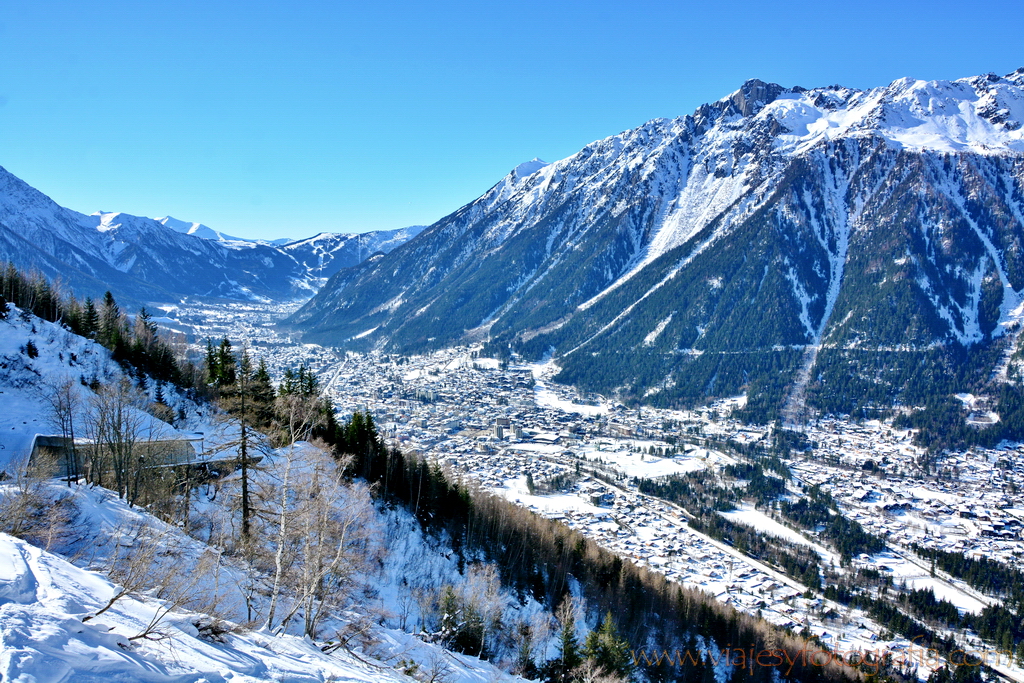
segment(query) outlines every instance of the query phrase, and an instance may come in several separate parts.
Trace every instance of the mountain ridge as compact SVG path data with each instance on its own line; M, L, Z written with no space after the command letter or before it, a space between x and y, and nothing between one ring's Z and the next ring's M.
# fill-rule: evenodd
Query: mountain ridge
M312 341L411 350L467 341L490 341L493 347L538 356L553 349L565 369L562 378L587 388L681 403L751 388L752 377L782 375L790 388L807 346L877 349L902 346L908 329L914 346L926 349L990 345L1018 323L1021 291L1022 179L1024 175L1024 68L1003 77L986 75L951 81L898 80L882 88L788 88L751 79L732 94L678 119L657 119L584 147L579 153L521 176L512 171L478 199L447 216L392 253L336 275L292 320ZM737 352L781 355L728 370L704 356ZM596 356L608 351L639 356L598 372L586 369ZM889 191L895 186L920 199L913 214L905 212ZM891 267L861 262L866 253L889 253ZM776 385L769 401L777 413L786 392ZM904 393L906 382L899 380L886 401ZM869 322L877 314L901 327ZM696 374L704 378L700 387L682 376ZM886 291L880 301L866 283ZM827 407L851 409L851 400ZM870 319L862 329L850 321Z
M0 166L0 257L24 269L36 269L82 296L100 297L108 288L120 299L133 304L173 301L185 296L272 300L305 299L312 295L328 276L379 251L387 251L417 233L417 227L357 234L323 233L313 238L276 245L270 242L234 238L197 223L190 223L171 218L153 219L117 212L97 212L88 216L60 206L47 196Z

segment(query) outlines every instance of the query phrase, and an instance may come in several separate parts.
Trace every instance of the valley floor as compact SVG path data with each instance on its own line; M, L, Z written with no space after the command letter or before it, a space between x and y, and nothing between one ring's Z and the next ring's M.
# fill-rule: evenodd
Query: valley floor
M360 355L292 341L272 326L281 313L270 305L186 303L169 312L198 339L225 336L248 344L255 356L265 359L275 377L303 363L316 374L342 413L368 410L386 436L404 450L424 454L479 484L545 516L561 519L618 553L686 585L699 588L738 608L795 630L806 628L836 650L893 651L913 658L914 644L873 622L863 612L828 601L773 568L689 527L685 509L638 493L636 481L696 471L716 472L737 461L731 449L770 439L770 429L738 423L728 416L743 397L692 411L629 409L599 396L582 396L549 380L558 369L551 364L502 366L465 348L409 358L376 354ZM964 612L976 612L995 601L957 580L930 572L908 548L912 544L1019 564L1024 556L1024 497L1015 482L1024 482L1024 447L1012 444L948 455L937 464L938 476L922 474L919 461L924 452L911 443L912 434L876 421L861 423L824 419L803 430L814 448L791 462L793 496L818 483L833 495L845 514L888 541L889 551L855 558L854 567L879 571L903 588L929 588ZM838 568L840 558L812 535L791 528L771 513L744 504L724 517L814 550L826 567ZM576 481L560 492L540 493L535 485L561 477ZM999 669L1019 681L1024 673L1004 656ZM981 641L961 633L964 644L983 649Z

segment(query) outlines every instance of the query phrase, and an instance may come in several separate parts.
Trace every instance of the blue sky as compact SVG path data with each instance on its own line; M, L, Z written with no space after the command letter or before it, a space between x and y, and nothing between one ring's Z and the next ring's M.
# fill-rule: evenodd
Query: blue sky
M571 155L586 144L655 118L681 116L734 90L747 78L811 87L836 83L863 88L883 85L902 76L949 79L992 71L1002 75L1024 65L1024 3L882 2L836 3L806 2L518 2L514 3L304 2L56 2L9 3L0 16L0 165L70 208L89 213L99 210L199 221L226 233L249 237L304 237L320 231L354 232L432 222L478 196L518 163L537 157L550 161Z

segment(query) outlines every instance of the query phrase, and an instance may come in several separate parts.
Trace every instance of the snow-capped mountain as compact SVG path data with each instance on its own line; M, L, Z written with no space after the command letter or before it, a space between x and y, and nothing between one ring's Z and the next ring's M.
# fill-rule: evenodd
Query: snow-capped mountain
M415 229L375 232L364 235L319 235L317 244L306 247L307 240L279 246L269 242L239 239L220 233L198 223L189 223L168 217L155 220L117 212L86 215L64 208L0 167L0 258L25 269L37 269L53 280L58 280L82 296L100 297L108 288L125 302L169 301L185 295L245 299L292 299L309 297L327 276L377 251L386 251L415 233ZM361 249L345 249L347 243L366 245Z
M238 246L257 244L279 247L305 267L312 280L325 280L339 270L355 265L378 252L386 253L420 233L427 226L414 226L393 230L370 231L362 233L333 233L323 232L306 239L296 240L285 238L270 240L256 240L236 237L214 230L203 224L183 221L168 216L155 220L181 233Z
M298 240L283 238L271 240L261 240L236 237L214 230L200 223L191 223L168 216L155 220L181 233L225 243L258 244L280 247L306 267L312 277L325 279L339 270L355 265L378 252L386 253L420 233L427 226L411 226L394 230L382 230L359 233L335 233L321 232L309 238Z
M855 394L866 400L889 400L924 375L948 376L946 357L956 348L977 355L1015 338L1024 303L1024 68L1004 77L987 75L952 81L899 80L883 88L786 88L752 79L731 95L676 120L659 119L592 144L570 157L548 165L537 161L520 166L477 200L444 218L402 247L336 275L293 319L312 339L416 349L465 340L489 340L499 347L539 355L553 348L564 370L561 378L591 387L672 402L748 391L752 402L775 406L806 389L826 407L848 410Z
M156 221L181 233L212 240L226 242L242 242L265 243L259 240L249 240L242 238L231 236L212 229L205 225L198 223L183 221L170 216L160 217ZM286 243L291 240L284 239L279 241Z
M387 253L422 232L426 226L411 226L395 230L372 231L363 233L320 233L308 239L294 241L281 245L281 249L307 268L311 276L326 279L341 269L356 265L377 252Z

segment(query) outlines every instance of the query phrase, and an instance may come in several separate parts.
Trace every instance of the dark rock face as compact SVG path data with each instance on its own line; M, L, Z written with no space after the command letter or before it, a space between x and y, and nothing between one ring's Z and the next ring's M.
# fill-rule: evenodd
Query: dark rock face
M751 79L744 83L740 90L733 94L730 100L740 114L746 118L757 113L763 106L775 101L780 94L791 91L777 84L771 84L755 79Z

